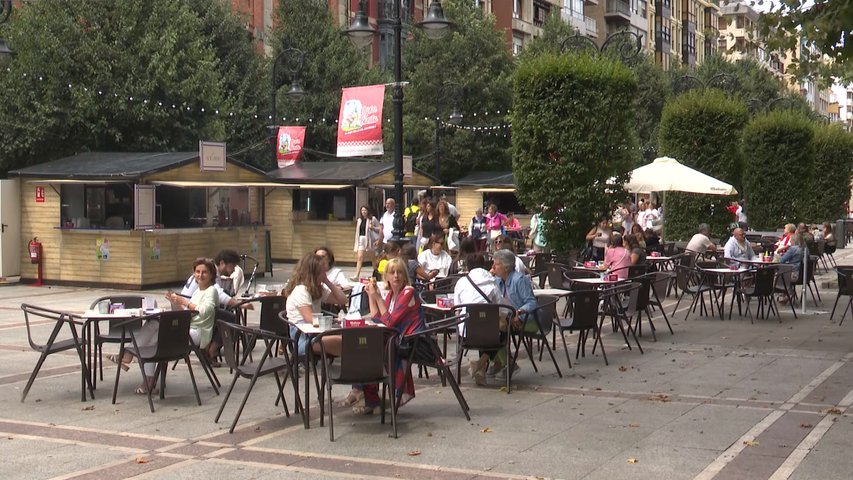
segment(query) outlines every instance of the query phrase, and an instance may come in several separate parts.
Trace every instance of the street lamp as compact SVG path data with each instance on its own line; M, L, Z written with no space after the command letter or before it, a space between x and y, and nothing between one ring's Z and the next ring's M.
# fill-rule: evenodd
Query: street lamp
M464 117L458 110L456 105L458 92L462 88L460 83L452 81L446 81L440 87L439 94L436 98L435 118L434 161L434 176L440 179L441 171L441 144L442 124L440 114L443 106L448 104L452 105L452 110L447 123L454 125L459 125Z
M403 109L402 58L401 54L402 32L401 0L392 0L394 4L395 16L393 20L394 46L394 79L392 99L394 120L393 125L394 137L393 148L394 170L394 196L396 207L393 231L393 239L398 242L404 241L404 230L403 207L404 200L403 181ZM363 47L370 43L377 32L368 22L366 11L366 0L360 0L358 11L350 27L341 33L350 38L357 47ZM444 15L440 1L434 0L430 4L426 18L415 26L424 30L429 38L439 38L445 35L453 23L448 21Z
M299 77L303 66L304 56L304 52L295 48L287 48L279 53L274 60L271 77L272 81L271 106L271 124L268 128L270 129L273 140L273 165L276 165L278 144L276 140L278 127L277 109L276 104L277 92L283 83L282 75L280 70L284 69L291 83L291 88L284 94L295 101L301 100L306 94L299 81Z
M0 0L3 3L0 3L0 24L5 23L8 19L12 11L13 6L12 4L12 0ZM0 37L0 60L3 60L15 54L8 46L4 39Z

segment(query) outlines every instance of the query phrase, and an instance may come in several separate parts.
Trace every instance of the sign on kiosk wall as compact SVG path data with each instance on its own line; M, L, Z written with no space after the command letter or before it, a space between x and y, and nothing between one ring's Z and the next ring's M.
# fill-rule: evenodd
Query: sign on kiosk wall
M342 97L339 115L337 145L337 157L345 157L379 155L384 153L382 138L382 113L385 85L374 85L370 86L343 88Z
M276 154L278 167L283 168L293 164L301 158L306 127L302 126L280 126L278 130Z
M44 186L36 186L35 189L35 202L38 203L44 203L45 201L45 190Z

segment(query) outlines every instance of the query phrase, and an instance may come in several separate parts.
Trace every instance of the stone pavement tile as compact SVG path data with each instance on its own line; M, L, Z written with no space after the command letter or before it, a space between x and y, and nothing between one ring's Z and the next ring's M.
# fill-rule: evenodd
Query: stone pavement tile
M127 452L91 446L83 446L71 444L63 444L47 441L16 438L9 439L4 434L0 443L13 444L12 448L7 445L2 447L3 459L13 459L10 463L19 467L18 471L13 471L3 478L28 479L49 478L60 475L118 461L127 458L133 458ZM0 467L0 472L5 471L6 467ZM12 455L5 455L8 451Z
M782 402L786 401L814 378L832 365L833 361L785 357L776 358L770 363L763 363L746 378L738 382L727 390L724 396Z
M714 405L698 405L673 421L656 430L648 436L648 441L654 444L667 446L706 449L722 452L751 428L769 414L770 410Z
M677 446L670 446L656 445L651 442L643 441L636 445L622 451L602 463L589 475L583 478L591 480L599 479L610 480L618 478L643 479L690 479L703 470L705 466L716 458L718 452L706 449Z
M853 446L853 417L845 416L835 417L836 421L816 445L809 452L789 479L794 480L831 479L850 479L850 472L853 472L853 457L850 453Z
M639 400L629 400L621 404L612 406L605 412L599 414L589 421L599 422L605 425L618 426L629 428L649 428L655 430L663 428L698 406L696 404L658 401L655 396L650 395L649 399Z
M755 438L756 444L745 449L744 453L755 455L779 457L779 465L812 430L817 423L822 419L821 415L788 411L779 418L763 432Z
M808 395L803 399L801 403L812 403L837 405L849 392L852 385L853 387L853 364L849 363L845 363L836 371L831 374L824 382L819 385Z

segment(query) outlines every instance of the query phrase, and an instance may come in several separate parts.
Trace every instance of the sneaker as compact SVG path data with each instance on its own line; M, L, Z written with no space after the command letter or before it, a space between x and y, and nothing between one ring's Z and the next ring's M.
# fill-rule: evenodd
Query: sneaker
M505 367L496 373L495 378L495 382L505 383L507 379L507 368ZM512 363L512 375L514 376L521 370L517 363Z

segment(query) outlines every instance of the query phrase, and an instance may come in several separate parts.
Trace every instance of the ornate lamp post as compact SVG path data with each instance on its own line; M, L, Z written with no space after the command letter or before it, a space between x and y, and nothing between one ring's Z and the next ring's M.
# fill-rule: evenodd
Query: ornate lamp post
M723 73L718 73L704 80L692 75L684 75L674 80L673 85L673 90L677 93L683 93L695 88L704 91L711 88L716 88L722 90L727 93L731 93L737 89L737 78L731 74Z
M464 117L459 111L456 106L457 96L462 85L453 81L446 81L440 87L439 94L436 98L435 119L434 162L434 170L433 174L436 178L440 178L441 172L441 147L442 125L441 112L444 106L451 105L452 107L447 123L454 125L459 125Z
M403 184L403 105L402 58L401 54L402 30L401 0L392 0L394 4L393 32L394 36L394 78L392 98L393 108L393 127L394 135L393 148L394 170L394 196L396 207L393 234L393 241L404 241L403 222L404 195ZM363 47L371 43L374 36L378 33L369 23L366 12L366 0L360 0L358 11L350 27L341 33L349 37L357 47ZM424 30L427 36L434 39L443 37L453 25L444 15L440 0L433 0L429 6L427 15L424 20L415 25Z
M273 139L273 165L275 165L277 160L277 150L278 146L276 141L278 126L277 108L276 104L277 92L284 82L283 69L291 83L291 88L284 94L295 101L301 100L306 94L298 80L302 70L304 59L304 52L295 48L288 48L281 51L274 60L271 77L272 81L271 104L271 124L269 127L271 135Z
M12 4L12 0L0 0L0 24L5 23L8 19L12 11L13 6ZM9 48L4 39L0 38L0 60L10 57L15 53Z

